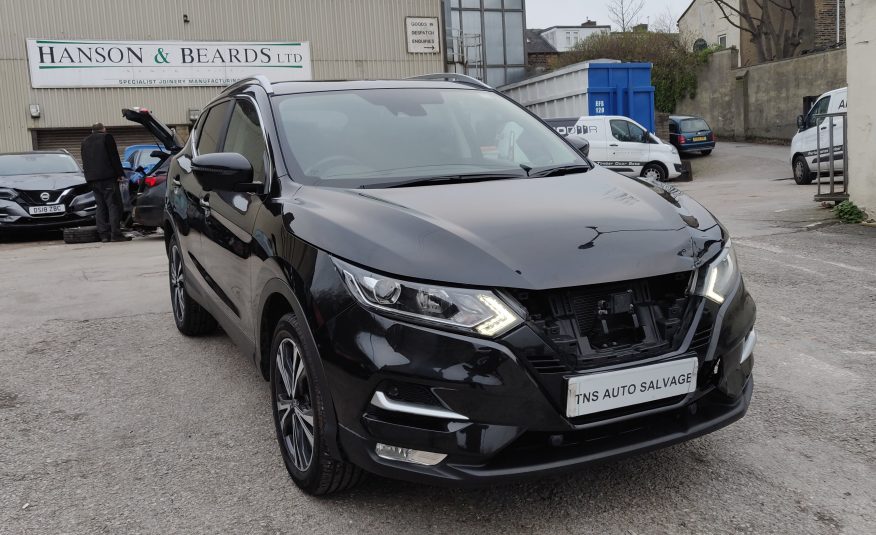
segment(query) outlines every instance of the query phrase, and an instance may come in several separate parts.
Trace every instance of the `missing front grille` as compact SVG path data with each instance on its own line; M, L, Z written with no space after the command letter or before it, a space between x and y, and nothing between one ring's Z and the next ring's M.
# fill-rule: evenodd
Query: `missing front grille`
M550 340L557 352L581 366L600 364L606 361L639 358L668 351L679 344L684 326L690 322L689 299L687 294L691 273L680 273L637 280L540 292L516 292L515 296L528 311L530 320Z

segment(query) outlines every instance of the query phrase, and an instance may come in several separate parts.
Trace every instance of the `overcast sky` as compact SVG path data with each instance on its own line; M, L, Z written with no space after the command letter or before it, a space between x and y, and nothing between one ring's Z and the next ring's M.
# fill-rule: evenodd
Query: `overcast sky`
M526 22L528 28L544 28L561 25L577 25L589 19L594 20L601 24L608 24L615 25L609 20L607 5L616 0L526 0ZM652 24L667 12L667 9L671 10L674 20L678 18L691 1L687 0L644 0L644 8L640 16L642 22L649 22L648 16Z

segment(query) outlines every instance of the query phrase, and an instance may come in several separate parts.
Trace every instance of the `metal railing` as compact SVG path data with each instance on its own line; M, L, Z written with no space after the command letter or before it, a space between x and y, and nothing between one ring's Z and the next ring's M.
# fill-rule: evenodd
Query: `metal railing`
M816 138L816 153L818 189L814 201L840 201L848 199L848 123L845 112L814 115L817 125ZM842 169L842 190L838 189L836 162L838 160L837 153L841 151L843 164ZM842 144L836 145L834 132L837 126L837 118L842 118ZM825 160L828 164L826 169L828 178L829 190L822 193L822 176L825 171L822 165ZM827 139L828 145L822 150L822 134L827 131Z

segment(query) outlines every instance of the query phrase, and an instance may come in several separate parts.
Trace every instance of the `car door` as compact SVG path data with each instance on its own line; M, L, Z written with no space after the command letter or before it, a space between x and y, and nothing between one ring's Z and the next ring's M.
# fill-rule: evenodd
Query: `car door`
M225 191L214 190L205 194L206 223L202 242L204 265L211 279L213 289L221 301L227 316L241 330L239 334L250 338L254 328L253 309L250 305L253 238L252 234L257 215L263 204L262 200L264 186L255 192ZM267 184L271 173L266 141L256 102L247 96L239 96L233 101L230 117L222 145L222 152L242 154L253 168L253 182Z
M168 180L168 203L169 209L174 218L180 244L187 266L192 266L191 275L205 292L213 286L206 270L203 255L202 239L206 228L206 192L192 172L192 159L199 154L208 154L220 151L228 116L233 102L225 101L206 109L193 130L191 142L179 156L172 167Z
M823 154L821 163L823 171L829 171L829 161L828 152L833 152L835 170L839 171L843 170L844 134L844 130L843 126L844 120L842 116L835 116L831 118L824 118L818 126L817 132L820 139L820 145ZM847 110L847 97L845 93L838 92L831 95L826 113L833 114L844 112ZM834 151L827 151L826 148L832 146Z
M819 129L822 125L823 119L817 119L816 115L827 113L830 104L831 96L827 95L817 101L810 110L805 119L803 129L799 134L801 150L804 154L811 170L814 171L818 168L818 143L822 140L822 152L827 153L826 147L830 144L826 141L826 136L820 136Z
M628 176L639 176L644 166L650 159L649 155L650 151L647 134L641 127L625 119L609 119L609 157L611 165L605 166L615 171Z
M576 133L586 138L590 142L589 154L589 158L596 163L601 165L610 158L608 150L608 143L606 136L605 119L601 117L594 117L586 116L580 118L576 125Z

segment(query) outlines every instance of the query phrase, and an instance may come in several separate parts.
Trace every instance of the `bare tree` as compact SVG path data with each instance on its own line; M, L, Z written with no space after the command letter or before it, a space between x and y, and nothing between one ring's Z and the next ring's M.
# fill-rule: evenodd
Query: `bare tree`
M655 20L651 25L651 30L661 33L674 33L678 31L677 15L668 3L665 10L655 18Z
M610 20L623 32L631 30L639 21L639 15L644 7L644 0L610 0L607 7Z
M803 0L738 0L738 6L727 0L713 0L721 11L723 16L731 25L748 34L757 51L759 62L786 58L794 56L802 43L801 14Z

